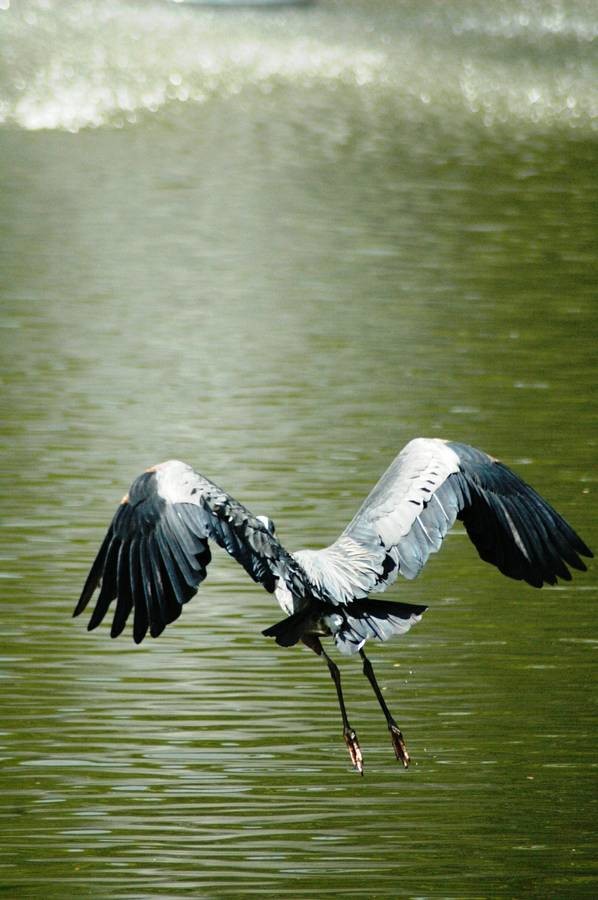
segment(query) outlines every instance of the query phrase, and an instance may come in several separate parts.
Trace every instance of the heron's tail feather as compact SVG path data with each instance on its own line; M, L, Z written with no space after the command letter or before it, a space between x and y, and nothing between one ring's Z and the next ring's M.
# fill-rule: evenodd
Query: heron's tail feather
M428 607L421 605L415 605L397 602L366 599L353 602L342 608L337 608L331 616L325 618L325 622L330 627L336 646L342 654L350 655L359 651L367 639L385 641L395 635L405 634L419 620ZM338 621L342 616L342 622Z
M381 641L387 641L392 636L405 633L420 620L427 607L397 602L366 599L344 605L322 607L318 609L312 604L261 632L266 636L273 637L280 646L292 646L299 642L304 634L317 629L318 633L323 633L319 629L323 626L326 632L332 635L338 649L343 653L349 655L359 651L367 639L372 638Z
M294 613L272 626L266 629L262 633L264 636L273 637L280 646L289 647L298 643L305 632L310 630L314 616L314 608L310 605L303 609Z

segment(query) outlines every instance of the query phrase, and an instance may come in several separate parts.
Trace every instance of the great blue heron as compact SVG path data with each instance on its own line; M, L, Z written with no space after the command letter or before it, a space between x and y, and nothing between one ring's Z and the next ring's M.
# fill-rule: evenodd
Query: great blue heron
M325 660L336 687L345 741L355 770L363 772L362 752L345 708L339 669L324 649L320 638L331 635L340 653L361 655L365 674L385 715L396 757L407 767L410 758L400 729L387 706L363 647L368 638L383 641L412 628L427 607L368 598L388 588L400 574L409 580L416 577L432 552L436 552L456 519L460 519L483 560L495 565L503 574L536 587L572 578L567 567L587 569L580 557L593 555L577 534L542 497L500 461L468 445L437 439L418 438L409 442L392 463L338 539L325 549L288 553L276 537L273 523L266 516L256 516L223 490L183 462L171 460L152 467L137 478L119 505L89 574L73 615L82 613L99 584L101 588L87 629L98 627L115 598L111 637L120 635L133 609L133 638L138 644L148 632L155 638L174 620L205 578L211 557L209 538L233 556L254 580L275 594L286 618L262 632L284 647L302 642Z

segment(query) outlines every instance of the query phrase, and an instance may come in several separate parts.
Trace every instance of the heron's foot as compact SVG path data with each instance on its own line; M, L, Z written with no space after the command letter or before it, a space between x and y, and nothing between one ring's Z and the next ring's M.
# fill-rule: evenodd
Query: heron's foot
M343 736L348 749L352 764L356 771L361 775L363 775L363 758L361 749L357 737L356 732L349 726L344 729Z
M410 762L410 756L407 750L402 733L396 723L390 722L388 726L396 758L401 761L404 767L407 768Z

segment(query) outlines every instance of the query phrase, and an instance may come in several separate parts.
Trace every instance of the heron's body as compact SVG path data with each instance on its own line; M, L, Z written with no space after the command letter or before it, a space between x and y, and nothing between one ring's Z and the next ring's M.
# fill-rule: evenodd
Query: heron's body
M384 641L409 630L420 618L427 607L370 597L390 588L400 574L409 580L416 577L459 517L481 556L508 576L538 587L571 577L567 567L586 569L579 555L593 555L567 522L539 495L501 462L470 446L444 440L419 438L411 441L395 459L337 540L327 548L288 553L275 535L273 524L265 517L257 517L227 493L183 462L171 460L149 469L135 480L115 515L83 589L75 614L82 612L98 585L102 584L88 628L96 628L115 600L111 636L120 635L132 610L134 640L139 643L148 631L155 638L175 619L203 581L211 556L209 540L215 541L240 562L252 578L274 594L286 618L263 632L285 647L300 641L325 658L337 689L345 737L354 766L362 772L361 750L346 716L338 669L324 650L319 638L331 636L341 653L362 655L365 672L384 711L397 757L407 766L409 759L400 730L390 714L363 649L366 640Z

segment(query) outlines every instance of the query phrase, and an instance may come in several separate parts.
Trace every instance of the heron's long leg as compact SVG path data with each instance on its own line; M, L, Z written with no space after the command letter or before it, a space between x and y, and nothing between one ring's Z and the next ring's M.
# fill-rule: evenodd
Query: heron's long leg
M319 656L323 656L327 664L331 676L335 685L343 724L343 736L353 765L359 774L363 775L363 759L356 733L349 723L342 690L340 671L334 662L325 651L316 635L305 634L302 639L303 643Z
M359 652L363 662L363 671L370 683L373 689L379 704L385 716L390 733L393 746L396 758L402 762L405 768L409 767L410 758L401 731L389 710L376 679L372 665L361 648Z

